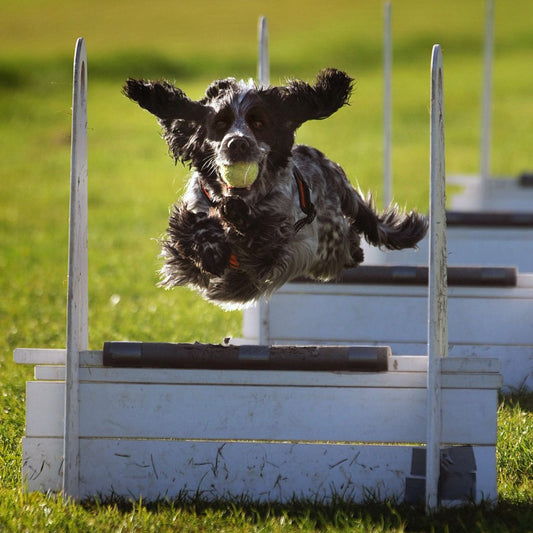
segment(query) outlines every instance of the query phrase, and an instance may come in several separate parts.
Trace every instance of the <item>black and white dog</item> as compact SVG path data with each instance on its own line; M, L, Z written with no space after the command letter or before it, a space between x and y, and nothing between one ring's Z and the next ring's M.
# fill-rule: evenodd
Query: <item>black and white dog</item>
M242 307L270 294L286 282L298 276L306 276L321 280L335 279L343 269L356 266L364 260L360 244L361 234L372 245L395 249L414 247L427 231L427 219L416 212L401 213L392 205L382 213L376 213L370 195L366 200L351 185L341 167L314 148L294 144L295 130L307 120L327 118L349 101L353 81L346 73L333 69L325 69L319 73L313 85L297 80L282 86L264 88L230 78L213 82L200 101L192 101L178 88L164 81L153 82L128 78L123 93L157 117L173 158L189 163L194 170L183 198L172 210L167 235L163 242L162 286L188 285L199 291L202 296L226 309Z

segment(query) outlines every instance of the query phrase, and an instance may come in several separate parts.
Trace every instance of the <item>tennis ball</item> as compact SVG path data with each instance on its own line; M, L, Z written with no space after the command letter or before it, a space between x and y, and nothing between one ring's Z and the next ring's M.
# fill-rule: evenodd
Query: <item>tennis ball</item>
M234 188L244 188L248 187L257 179L259 171L258 164L255 162L241 162L230 165L220 165L219 169L222 177L229 187Z

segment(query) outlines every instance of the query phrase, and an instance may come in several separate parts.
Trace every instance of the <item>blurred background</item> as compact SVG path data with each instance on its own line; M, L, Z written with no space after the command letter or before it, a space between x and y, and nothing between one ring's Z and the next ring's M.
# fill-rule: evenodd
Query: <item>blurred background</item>
M173 164L154 118L121 96L121 87L126 77L167 78L196 100L215 77L257 77L257 21L262 14L269 20L271 81L275 85L292 76L310 80L326 65L345 70L357 81L351 104L327 120L303 125L296 141L314 145L343 166L353 183L372 192L381 205L383 166L383 2L378 0L341 0L325 4L324 0L126 1L3 0L0 9L0 332L0 366L11 365L11 351L14 346L64 347L70 133L73 55L76 38L85 37L88 54L89 162L90 344L96 350L104 340L147 340L219 342L223 336L240 334L241 312L224 313L184 288L168 292L157 288L159 238L166 229L169 207L182 192L189 169ZM428 210L429 96L429 67L432 44L441 43L444 57L446 164L449 173L475 173L479 171L483 52L485 5L484 0L449 0L445 2L410 0L392 1L393 66L392 141L393 195L398 204ZM531 168L533 109L533 3L529 0L495 1L494 26L492 173L513 176Z

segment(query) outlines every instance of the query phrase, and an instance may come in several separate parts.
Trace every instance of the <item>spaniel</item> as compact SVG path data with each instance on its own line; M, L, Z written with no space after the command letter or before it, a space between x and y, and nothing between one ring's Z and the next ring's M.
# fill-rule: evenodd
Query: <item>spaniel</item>
M343 269L359 265L363 260L361 235L372 245L393 249L413 248L426 233L428 225L426 217L414 211L401 213L393 204L380 213L376 211L370 195L365 198L350 183L341 167L315 148L294 144L295 132L305 121L327 118L348 102L354 82L347 74L335 69L325 69L319 73L313 85L295 79L282 86L261 87L230 78L212 82L201 100L192 101L183 91L167 82L128 79L123 90L124 94L157 117L172 157L190 165L193 170L184 197L172 207L167 234L162 243L165 263L161 271L163 287L187 285L195 289L206 299L226 309L242 308L273 292L291 279L303 276L325 281L336 279Z

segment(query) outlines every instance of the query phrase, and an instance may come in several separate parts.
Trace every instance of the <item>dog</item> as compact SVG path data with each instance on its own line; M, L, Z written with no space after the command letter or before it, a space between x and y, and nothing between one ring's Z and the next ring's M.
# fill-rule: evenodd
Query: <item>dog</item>
M186 285L197 290L203 297L225 309L243 308L272 293L288 281L301 276L324 281L335 280L343 269L358 266L364 259L361 247L361 235L373 246L395 249L415 247L427 232L428 224L426 217L414 211L401 213L393 204L378 214L370 194L365 198L350 183L341 167L315 148L295 144L295 131L306 121L327 118L349 102L354 81L344 72L331 68L320 71L313 85L296 79L283 86L261 87L231 78L214 81L207 89L204 97L197 101L190 100L183 91L166 81L127 80L122 91L126 96L157 117L172 156L193 169L183 199L172 207L167 234L162 242L162 255L165 261L161 271L161 285L167 288Z

